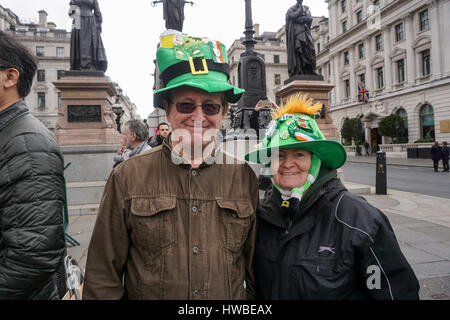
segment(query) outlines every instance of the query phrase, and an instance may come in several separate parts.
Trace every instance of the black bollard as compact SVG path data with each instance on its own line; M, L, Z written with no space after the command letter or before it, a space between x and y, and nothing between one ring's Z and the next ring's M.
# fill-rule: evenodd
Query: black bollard
M377 152L376 171L376 194L382 195L386 195L387 193L387 182L386 161L386 153L384 152L379 151Z

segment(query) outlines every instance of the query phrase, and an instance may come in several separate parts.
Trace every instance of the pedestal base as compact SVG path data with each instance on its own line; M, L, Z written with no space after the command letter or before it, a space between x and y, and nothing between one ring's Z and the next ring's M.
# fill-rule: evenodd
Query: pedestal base
M316 102L321 103L323 106L320 117L316 117L316 121L320 129L328 140L338 140L339 134L330 116L329 103L329 93L335 86L323 80L293 80L289 79L286 85L277 92L277 94L285 104L289 96L299 93L305 94ZM315 76L310 76L314 77L318 78Z
M115 115L112 110L112 106L115 100L117 93L115 86L106 77L96 76L91 72L89 76L85 76L78 72L76 76L67 76L62 78L58 81L54 82L55 87L61 91L61 106L58 113L59 116L55 131L55 135L60 145L119 145L121 139L115 121Z

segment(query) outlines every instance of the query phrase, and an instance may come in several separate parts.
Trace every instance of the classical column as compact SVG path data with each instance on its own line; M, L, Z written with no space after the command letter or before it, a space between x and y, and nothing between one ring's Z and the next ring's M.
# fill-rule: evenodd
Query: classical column
M335 55L330 55L329 59L330 69L330 82L335 85L335 88L332 90L331 95L332 99L331 100L331 105L333 106L337 104L337 91L336 74L334 70L335 70L335 59L334 61Z
M357 46L352 45L350 49L349 48L350 76L350 102L353 102L357 100L356 98L357 96L356 79L354 70L355 64L355 57L357 57L357 54L355 54L355 50L357 50Z
M387 25L383 31L384 38L383 43L384 50L385 70L384 72L385 78L384 80L385 82L384 86L387 92L391 91L392 86L393 82L393 76L392 61L390 57L392 45L391 29L391 25Z
M431 35L432 39L431 54L431 59L432 75L433 79L439 79L442 73L441 66L441 55L440 26L440 22L438 10L439 6L439 1L434 0L430 2L431 20ZM447 55L448 53L442 53Z
M334 57L334 77L335 81L334 86L335 84L336 98L333 104L336 106L341 104L342 103L342 99L341 88L342 85L340 77L339 60L341 56L340 53L336 53Z
M372 67L370 63L372 56L372 46L373 38L369 35L365 40L365 62L366 68L365 79L366 87L369 91L374 90L373 81L372 83L373 76L373 72Z
M406 72L407 80L407 86L411 86L415 84L416 72L415 50L414 50L413 46L415 34L414 25L414 15L410 13L406 15L405 20L406 32L406 64L407 68Z

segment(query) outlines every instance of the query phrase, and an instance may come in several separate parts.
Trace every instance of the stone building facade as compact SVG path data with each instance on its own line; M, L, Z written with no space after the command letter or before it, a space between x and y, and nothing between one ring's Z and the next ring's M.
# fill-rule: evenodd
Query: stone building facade
M340 129L345 118L360 118L363 124L365 138L370 144L390 144L390 139L378 135L378 123L383 118L394 113L402 116L408 128L402 142L413 143L422 139L450 140L450 54L450 38L448 32L450 28L450 0L327 0L329 7L329 21L318 27L324 31L328 29L327 41L320 40L321 50L317 53L318 69L336 87L331 93L331 115L336 126ZM358 102L358 83L363 83L371 94L369 103Z
M58 119L58 109L60 106L60 92L52 83L63 76L65 71L70 70L70 45L71 33L64 29L60 29L53 23L48 21L48 14L43 10L38 11L39 19L39 23L22 23L17 15L9 9L5 8L0 5L0 30L5 31L15 37L31 51L37 57L38 63L38 70L34 79L30 94L25 99L31 113L39 119L52 131L56 128L56 123ZM122 90L118 86L119 97L121 104L124 109L125 113L121 120L122 124L130 119L135 119L139 118L136 109L136 105L131 102L129 97L123 94Z

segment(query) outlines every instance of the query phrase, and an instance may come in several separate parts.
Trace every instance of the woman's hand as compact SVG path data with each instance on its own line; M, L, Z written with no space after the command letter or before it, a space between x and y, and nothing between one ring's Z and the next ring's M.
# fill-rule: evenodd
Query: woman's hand
M266 104L265 105L263 100L260 100L255 107L255 110L258 111L263 110L261 109L267 108L274 109L274 110L278 108L278 104L277 106L273 101L269 99L269 101L268 99L269 105Z

